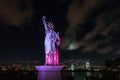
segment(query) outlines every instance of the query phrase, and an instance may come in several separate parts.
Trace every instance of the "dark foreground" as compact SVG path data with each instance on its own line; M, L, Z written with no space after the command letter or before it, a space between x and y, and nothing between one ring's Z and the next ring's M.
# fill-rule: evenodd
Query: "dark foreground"
M119 71L115 72L116 71L112 72L114 71L105 71L93 72L79 71L71 72L73 71L63 71L62 70L61 75L62 80L120 80L120 72ZM35 71L0 71L0 80L37 80L37 73L39 72Z

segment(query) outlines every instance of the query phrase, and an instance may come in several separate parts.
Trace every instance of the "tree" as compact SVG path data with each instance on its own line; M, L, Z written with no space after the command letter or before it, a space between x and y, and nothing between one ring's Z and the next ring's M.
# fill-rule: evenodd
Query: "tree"
M105 65L107 69L114 70L114 69L119 70L120 70L120 57L117 58L112 60L113 59L106 60L105 64L103 65Z

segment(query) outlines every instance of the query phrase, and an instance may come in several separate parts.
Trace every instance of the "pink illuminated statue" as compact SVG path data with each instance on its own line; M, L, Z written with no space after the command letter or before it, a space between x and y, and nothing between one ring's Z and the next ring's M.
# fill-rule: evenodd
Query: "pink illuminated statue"
M51 66L55 66L59 65L59 56L58 53L59 55L58 51L58 47L60 44L60 39L58 31L57 34L54 30L54 24L50 22L46 23L46 18L44 15L42 18L45 30L46 35L45 38L45 44L44 42L45 48L45 65Z

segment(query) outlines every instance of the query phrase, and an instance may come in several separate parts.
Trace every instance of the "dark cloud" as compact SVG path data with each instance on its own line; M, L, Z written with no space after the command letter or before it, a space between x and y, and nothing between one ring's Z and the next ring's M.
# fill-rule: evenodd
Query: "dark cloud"
M120 27L119 29L120 23L119 25L120 21L120 1L118 0L112 1L114 0L107 0L103 1L99 0L84 0L80 5L81 1L75 0L69 5L67 19L69 25L67 29L65 34L64 35L61 47L65 49L70 49L68 50L77 49L83 47L84 47L81 52L85 53L86 52L91 52L102 53L102 54L106 53L110 53L110 52L119 54L119 52L120 46L117 45L120 45L119 39L120 41L119 33L120 35Z
M2 24L6 25L7 23L7 25L20 26L24 24L29 25L31 21L31 19L33 12L31 2L30 0L0 0L0 19Z
M85 62L88 60L80 59L70 59L66 60L61 61L63 62L61 63L66 64L73 65L71 64L78 65L85 65Z
M119 50L115 53L120 54L120 50Z
M65 4L72 1L73 0L57 0L59 3L64 4Z

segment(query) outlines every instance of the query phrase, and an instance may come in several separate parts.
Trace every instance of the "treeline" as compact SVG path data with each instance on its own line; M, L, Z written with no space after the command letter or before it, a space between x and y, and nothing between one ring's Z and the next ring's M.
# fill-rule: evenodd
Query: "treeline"
M120 71L120 57L118 57L118 58L106 60L105 64L103 65L105 65L107 70L118 71Z

